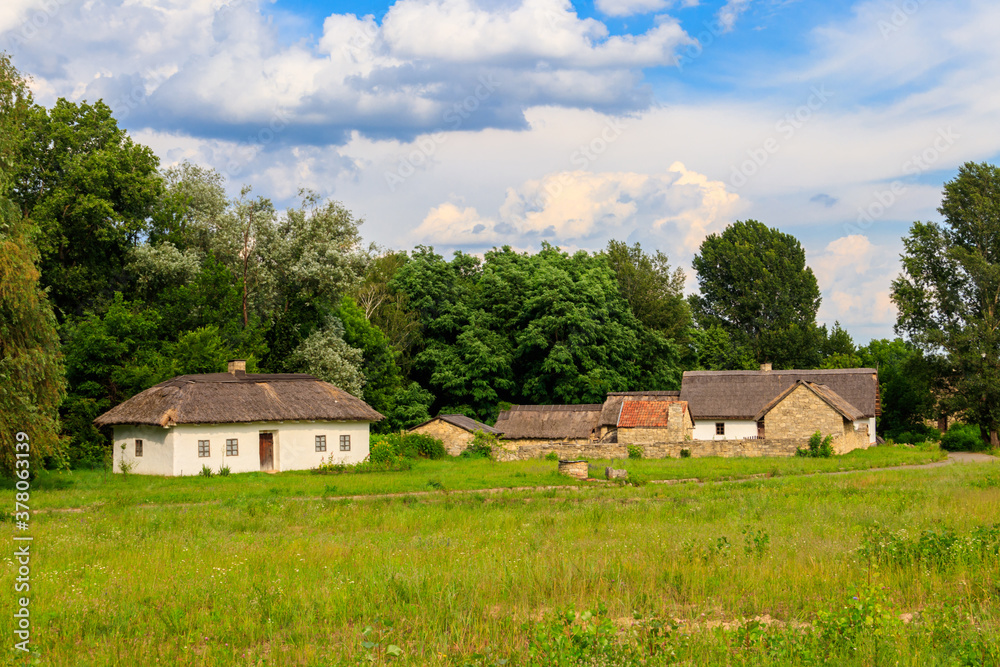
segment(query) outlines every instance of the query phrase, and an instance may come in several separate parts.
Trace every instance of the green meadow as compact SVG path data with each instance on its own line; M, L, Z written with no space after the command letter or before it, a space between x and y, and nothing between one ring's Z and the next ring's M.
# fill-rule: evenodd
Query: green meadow
M286 474L174 479L109 476L94 472L39 477L31 501L44 510L32 515L31 605L34 654L25 660L5 645L11 664L74 665L689 665L722 664L992 665L1000 659L1000 513L1000 466L990 463L810 476L801 473L924 462L940 454L899 448L879 448L832 459L617 461L644 481L698 477L707 483L627 486L559 479L553 462L420 461L410 471L361 475ZM0 596L3 635L12 638L13 595ZM1 586L13 591L15 562L5 554ZM709 481L764 473L746 481Z

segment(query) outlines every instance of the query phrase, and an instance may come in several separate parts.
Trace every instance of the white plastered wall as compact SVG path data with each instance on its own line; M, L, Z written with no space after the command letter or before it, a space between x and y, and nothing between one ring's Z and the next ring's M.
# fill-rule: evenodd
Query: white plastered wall
M876 420L875 416L870 418L866 418L854 421L855 430L857 430L860 425L868 425L869 440L870 444L874 444L876 441L876 434L875 430L876 426Z
M162 474L185 475L197 474L205 464L217 473L222 465L228 466L232 473L260 471L259 436L261 432L273 433L273 467L275 471L314 469L322 460L357 464L369 455L369 422L323 422L269 422L226 424L180 424L173 427L174 458L172 472ZM226 439L237 439L238 456L226 456ZM315 439L317 435L326 435L326 452L315 452ZM340 435L349 435L351 439L351 451L340 452ZM206 457L199 456L198 440L208 440L210 455Z
M757 423L752 420L699 419L695 421L693 440L734 440L757 437L758 433ZM716 425L719 421L725 424L725 435L716 435Z
M113 429L114 433L113 442L114 472L121 472L121 463L123 459L131 465L131 472L138 474L161 475L173 475L173 433L171 429L156 426L116 425ZM135 439L143 440L142 456L135 456Z

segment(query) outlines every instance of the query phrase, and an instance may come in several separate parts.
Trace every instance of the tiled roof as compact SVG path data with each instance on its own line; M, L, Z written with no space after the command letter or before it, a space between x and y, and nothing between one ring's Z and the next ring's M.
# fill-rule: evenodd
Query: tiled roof
M687 403L677 400L631 400L627 398L622 404L621 412L616 425L620 428L630 428L634 427L651 428L667 427L669 423L669 407L675 403L681 403L684 414L687 415Z

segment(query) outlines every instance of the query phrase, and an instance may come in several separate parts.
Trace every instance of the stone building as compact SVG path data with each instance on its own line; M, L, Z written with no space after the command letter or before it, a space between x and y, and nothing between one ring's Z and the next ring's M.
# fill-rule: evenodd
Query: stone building
M246 374L244 361L234 361L229 363L229 372L179 376L156 385L128 399L94 420L96 426L113 428L114 470L120 472L124 461L133 473L172 476L197 474L205 465L216 471L224 465L234 473L257 471L282 471L314 468L324 460L352 463L363 461L369 454L369 426L384 417L361 400L308 374Z
M633 392L609 392L602 408L596 432L597 438L603 442L617 442L617 431L619 419L622 411L622 406L625 401L672 401L680 399L680 391L635 391Z
M503 435L500 430L466 416L458 414L441 414L434 418L410 429L411 433L418 433L431 436L442 441L449 454L453 456L458 456L468 447L472 440L476 431L480 431L499 436Z
M797 423L773 419L769 425L763 410L780 398L785 396L801 382L823 387L822 394L849 413L854 431L866 430L869 444L874 444L876 437L876 418L881 414L877 370L869 368L773 371L768 363L758 371L689 371L684 373L680 398L688 403L695 421L694 440L698 441L800 438L803 433L826 432L828 402L813 403L819 412L799 411Z
M627 396L622 403L616 430L617 442L624 445L651 445L665 443L683 443L692 439L694 423L686 402L678 400L637 400Z

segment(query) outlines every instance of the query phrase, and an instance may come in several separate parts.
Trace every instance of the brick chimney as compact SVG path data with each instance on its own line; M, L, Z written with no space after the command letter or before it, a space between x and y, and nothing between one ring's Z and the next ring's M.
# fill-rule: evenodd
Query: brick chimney
M764 372L768 372L772 371L772 364L770 363L762 363L760 366L760 371Z
M228 363L228 373L235 375L239 372L245 373L246 369L246 360L229 360Z

